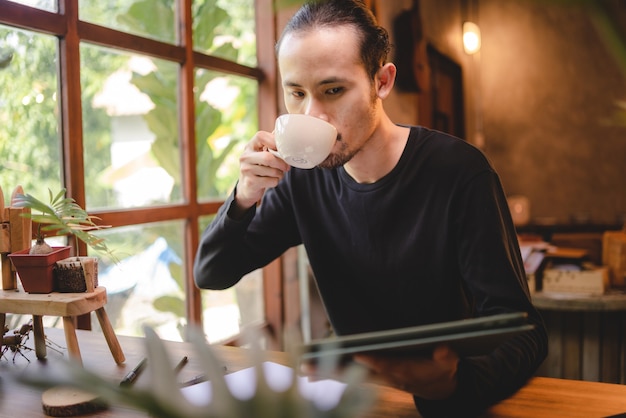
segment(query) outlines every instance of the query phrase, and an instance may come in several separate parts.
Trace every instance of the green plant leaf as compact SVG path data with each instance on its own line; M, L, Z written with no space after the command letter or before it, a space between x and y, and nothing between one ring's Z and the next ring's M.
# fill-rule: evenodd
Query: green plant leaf
M174 314L178 317L185 317L186 313L184 300L178 297L169 295L158 297L158 298L154 300L153 305L157 310L164 312L170 312Z
M49 188L49 203L45 203L29 194L17 194L12 203L14 207L30 208L32 212L21 215L41 224L40 230L44 232L52 232L56 235L72 235L96 251L109 255L113 261L117 263L117 259L103 239L89 232L110 227L106 225L98 225L93 220L98 218L90 215L71 198L65 197L66 189L62 188L55 196ZM33 213L33 211L42 213Z
M210 50L213 46L217 28L223 24L227 24L229 17L226 11L218 7L216 0L207 0L202 3L194 17L194 45L198 48L204 50Z
M117 17L118 22L123 25L130 28L140 28L142 33L159 34L163 34L164 39L175 39L174 33L175 29L174 10L174 2L167 2L160 0L142 0L133 2L126 13L122 14Z

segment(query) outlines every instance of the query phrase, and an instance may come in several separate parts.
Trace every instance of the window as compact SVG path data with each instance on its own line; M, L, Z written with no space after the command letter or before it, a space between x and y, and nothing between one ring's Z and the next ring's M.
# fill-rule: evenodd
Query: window
M230 339L241 325L279 317L280 305L263 303L263 286L269 282L279 283L279 270L254 272L233 290L216 292L200 291L193 286L192 265L201 232L231 190L238 173L238 152L258 128L271 129L277 108L273 80L261 67L273 72L273 24L271 0L59 0L22 0L0 3L0 149L2 153L0 183L8 203L12 189L19 183L26 192L45 199L49 190L66 187L70 196L112 228L99 231L121 260L118 264L102 258L99 264L100 283L108 288L110 317L118 334L142 335L138 322L154 326L164 339L181 339L181 324L202 324L211 342Z
M50 35L26 31L0 25L0 85L3 93L0 99L0 149L2 154L0 176L2 180L0 184L8 194L19 183L27 190L57 190L61 184L61 145L59 139L60 128L58 119L59 107L57 56L57 39Z

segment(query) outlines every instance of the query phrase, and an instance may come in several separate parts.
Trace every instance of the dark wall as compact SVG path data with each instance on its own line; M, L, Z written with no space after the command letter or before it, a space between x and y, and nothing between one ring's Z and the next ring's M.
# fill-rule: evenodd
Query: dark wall
M600 39L587 14L575 7L550 5L543 2L523 0L480 0L480 23L483 39L481 54L481 78L484 115L485 150L496 166L508 193L525 195L530 199L532 218L568 222L572 220L610 223L623 222L626 211L626 127L610 126L608 121L616 110L616 100L626 100L626 79Z
M582 222L622 224L626 213L626 127L611 126L608 122L617 109L616 100L626 101L626 79L598 35L587 13L576 7L546 0L420 0L420 7L426 37L430 43L462 65L464 73L467 139L482 148L498 170L508 195L523 195L529 198L532 221L561 223ZM399 92L385 104L393 119L405 123L416 123L417 101L415 94ZM466 18L479 24L482 34L482 47L479 55L471 57L463 54L461 40L462 23ZM378 1L378 12L384 25L389 26L398 12L411 6L412 1L397 0L392 2ZM477 127L476 111L483 124L484 141L475 134ZM622 19L626 19L626 2L617 2Z

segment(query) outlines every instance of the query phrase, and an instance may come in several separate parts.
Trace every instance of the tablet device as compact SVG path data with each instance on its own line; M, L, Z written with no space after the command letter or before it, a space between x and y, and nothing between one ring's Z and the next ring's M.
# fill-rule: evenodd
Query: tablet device
M461 356L479 355L488 353L501 343L514 336L533 329L534 325L527 323L527 315L524 311L460 320L389 330L347 335L315 340L303 345L301 359L305 361L314 361L323 356L334 356L340 358L356 353L380 352L382 354L407 355L428 355L435 346L442 344L447 344Z

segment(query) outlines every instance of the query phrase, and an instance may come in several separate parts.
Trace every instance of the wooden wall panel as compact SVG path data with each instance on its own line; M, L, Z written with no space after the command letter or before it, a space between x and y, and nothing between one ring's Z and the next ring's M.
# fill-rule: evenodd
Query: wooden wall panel
M541 310L548 330L549 344L549 352L546 359L536 374L542 376L613 383L626 383L626 371L625 367L626 349L626 311L596 312Z

